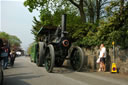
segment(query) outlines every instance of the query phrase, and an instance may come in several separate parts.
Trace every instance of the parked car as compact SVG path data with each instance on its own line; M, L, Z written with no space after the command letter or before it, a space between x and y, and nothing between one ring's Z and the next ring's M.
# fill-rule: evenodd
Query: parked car
M19 51L17 51L16 54L17 56L21 56L21 52Z

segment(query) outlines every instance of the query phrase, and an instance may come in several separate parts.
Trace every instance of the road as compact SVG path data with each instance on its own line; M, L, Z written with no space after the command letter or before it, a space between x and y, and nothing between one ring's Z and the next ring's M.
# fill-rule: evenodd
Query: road
M46 68L41 67L37 67L34 63L31 63L29 58L24 56L22 57L17 57L15 63L14 67L12 68L9 67L9 69L4 70L4 85L128 85L128 76L124 75L117 74L113 74L105 72L75 72L70 69L68 69L65 67L59 68L55 68L53 72L54 73L47 73L45 69Z

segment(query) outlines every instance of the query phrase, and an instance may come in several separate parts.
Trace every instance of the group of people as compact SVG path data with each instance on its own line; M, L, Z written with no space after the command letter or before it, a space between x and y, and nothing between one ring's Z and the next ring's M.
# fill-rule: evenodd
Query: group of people
M100 50L99 57L97 60L98 65L99 63L99 67L98 71L100 72L101 71L105 72L106 70L105 62L107 54L106 49L104 45L105 44L101 44L100 46Z
M0 39L0 60L2 64L3 68L3 69L7 69L8 64L10 63L10 65L14 64L15 63L11 61L14 61L15 57L14 55L13 57L14 51L11 51L8 43L7 40ZM10 61L9 62L9 60L10 60Z

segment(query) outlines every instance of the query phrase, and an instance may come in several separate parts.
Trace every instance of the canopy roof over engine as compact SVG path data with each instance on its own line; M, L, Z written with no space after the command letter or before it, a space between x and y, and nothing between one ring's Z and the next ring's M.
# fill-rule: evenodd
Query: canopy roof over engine
M56 26L45 26L41 27L42 28L38 31L37 35L46 35L50 33L51 34L55 32L57 28Z

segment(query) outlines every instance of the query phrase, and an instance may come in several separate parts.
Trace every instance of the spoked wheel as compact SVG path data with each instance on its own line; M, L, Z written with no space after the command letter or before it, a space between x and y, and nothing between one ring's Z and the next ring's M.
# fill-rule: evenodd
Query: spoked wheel
M36 62L37 66L42 66L43 62L44 54L45 51L44 46L44 42L39 42L37 47L37 51Z
M47 71L47 72L51 73L53 69L55 61L55 58L54 49L53 45L48 45L48 48L47 46L45 57L46 55L45 62L45 67Z
M84 64L84 54L81 48L77 46L78 47L74 47L71 53L70 57L70 61L72 68L76 71L81 71Z

